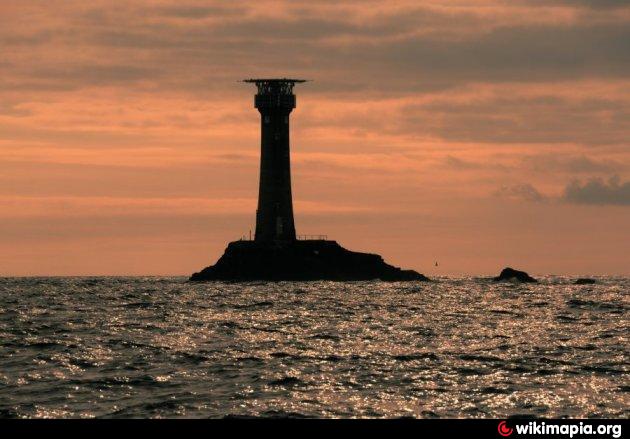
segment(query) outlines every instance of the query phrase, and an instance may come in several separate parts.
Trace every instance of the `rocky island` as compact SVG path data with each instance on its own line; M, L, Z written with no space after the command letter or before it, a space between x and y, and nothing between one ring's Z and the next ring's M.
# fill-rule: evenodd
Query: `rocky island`
M426 281L430 279L412 270L403 270L385 263L380 255L350 251L340 246L335 240L298 240L283 245L258 243L254 241L236 241L229 244L223 255L216 263L191 276L190 281L221 280L247 281L252 280L283 280L302 281L325 280L345 281L378 279L386 281Z
M590 278L578 278L574 283L577 285L586 285L595 284L598 282L594 279Z

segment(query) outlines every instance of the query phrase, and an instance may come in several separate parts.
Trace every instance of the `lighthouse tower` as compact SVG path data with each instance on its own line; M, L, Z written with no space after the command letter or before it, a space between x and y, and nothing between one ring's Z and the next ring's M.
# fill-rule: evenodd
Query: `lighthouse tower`
M291 112L296 105L296 98L292 91L295 84L306 80L281 78L283 79L247 79L242 82L254 83L258 89L254 102L261 115L261 152L259 194L256 219L255 242L290 242L296 239L292 201L290 163L290 154L289 117Z

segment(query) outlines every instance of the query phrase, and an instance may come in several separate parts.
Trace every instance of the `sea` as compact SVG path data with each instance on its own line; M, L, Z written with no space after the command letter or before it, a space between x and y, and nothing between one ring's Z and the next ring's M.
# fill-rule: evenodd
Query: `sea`
M196 418L253 417L393 418L630 417L629 344L630 279L625 277L597 277L595 285L575 285L573 277L539 276L539 284L499 283L476 277L440 277L431 282L310 282L188 283L184 277L78 277L0 278L0 418Z

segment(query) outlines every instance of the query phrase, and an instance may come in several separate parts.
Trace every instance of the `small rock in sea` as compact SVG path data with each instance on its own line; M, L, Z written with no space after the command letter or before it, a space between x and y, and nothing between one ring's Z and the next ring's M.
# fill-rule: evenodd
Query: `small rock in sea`
M576 286L577 285L579 285L594 284L598 282L594 279L590 278L580 278L575 281Z
M537 282L538 281L527 274L526 272L517 270L507 267L502 270L499 276L493 278L494 281L505 281L516 280L520 282L524 282L529 283Z

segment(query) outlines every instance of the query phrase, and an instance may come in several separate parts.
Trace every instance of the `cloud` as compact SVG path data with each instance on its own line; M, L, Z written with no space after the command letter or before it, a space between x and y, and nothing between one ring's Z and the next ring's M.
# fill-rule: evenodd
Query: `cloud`
M630 181L622 182L619 176L613 176L606 180L598 177L590 179L584 182L578 180L574 180L564 187L563 193L559 196L548 196L542 193L532 185L528 183L523 183L508 185L504 185L494 192L495 196L508 199L529 201L530 202L552 202L556 204L563 202L575 204L594 205L630 205Z
M332 2L306 3L240 3L235 8L216 3L153 4L138 2L113 9L107 3L91 7L69 2L61 9L42 10L25 0L24 11L18 6L0 33L0 42L11 49L6 56L12 66L2 72L9 89L42 86L42 76L50 76L45 84L52 89L67 87L81 88L101 84L125 86L147 77L156 81L156 87L191 92L224 87L222 79L237 78L247 72L266 74L288 71L316 78L330 90L351 87L356 91L376 90L394 92L435 89L482 81L532 81L601 77L627 77L630 65L630 28L623 14L610 12L610 22L597 22L540 6L507 6L500 1L488 8L470 6L455 7L447 3L418 6L413 3L370 8L355 2L340 6ZM26 10L38 17L25 26L19 24L29 16Z
M5 196L0 195L0 204L6 209L0 214L0 218L41 217L47 218L58 217L84 217L107 216L112 217L135 216L220 215L252 214L255 210L256 198L229 198L153 197L149 198L109 197L100 197L52 196L45 197ZM305 214L348 213L364 212L370 210L363 206L330 203L305 200L296 200L296 209Z
M242 7L237 7L233 5L219 5L205 6L181 4L183 5L171 6L163 6L156 9L156 15L160 15L168 17L174 17L186 19L199 19L220 17L221 18L238 16L246 14L246 9Z
M543 202L547 200L547 197L540 193L535 187L528 183L519 183L521 184L505 185L501 186L494 194L495 196L503 198L519 200L524 200L530 202Z
M432 133L442 138L460 141L502 143L573 143L599 145L604 144L625 143L630 129L630 101L627 97L628 83L618 83L618 95L597 96L598 93L606 93L615 88L614 82L608 83L608 90L591 88L588 82L575 82L573 91L568 93L552 83L542 82L535 86L519 83L469 86L469 93L461 90L459 95L455 92L436 93L432 99L407 105L401 111L401 130L419 130Z
M618 176L613 176L607 182L599 178L591 179L583 183L579 181L573 181L564 189L563 200L572 203L581 204L604 205L630 205L630 181L622 182Z
M444 165L448 168L460 171L484 171L482 170L491 171L495 170L502 171L510 170L510 167L496 161L487 161L469 160L451 155L447 155L443 160Z
M523 3L531 5L561 6L584 7L592 9L599 9L603 8L606 9L611 8L615 9L622 8L627 8L628 4L627 0L523 0L520 1Z
M20 108L17 105L5 102L0 102L0 116L23 117L31 116L32 112L26 109Z
M444 164L448 167L459 170L469 170L478 169L484 167L484 165L480 163L467 160L456 157L451 155L447 155L444 160Z
M578 173L608 173L621 169L624 165L614 160L602 159L598 160L584 155L563 155L551 154L544 154L530 155L523 157L522 162L526 168L539 172L563 172L575 174Z

